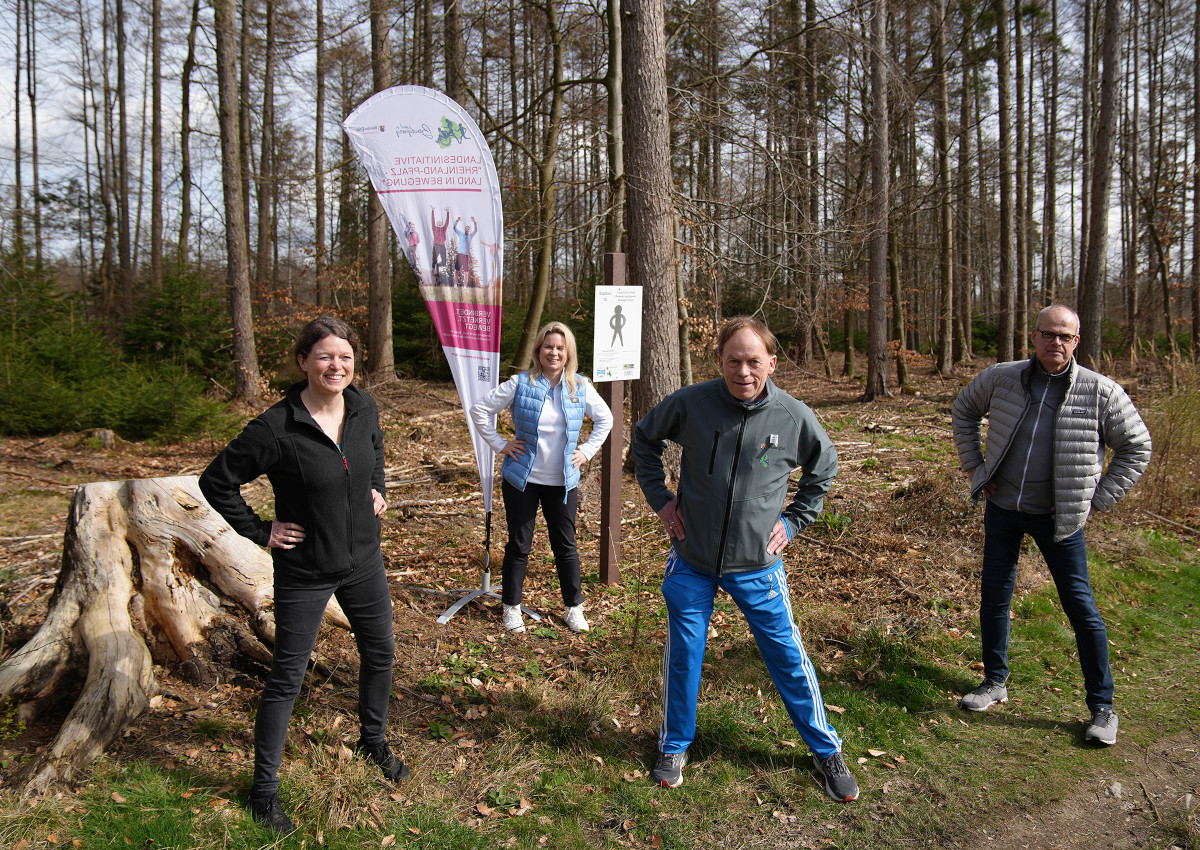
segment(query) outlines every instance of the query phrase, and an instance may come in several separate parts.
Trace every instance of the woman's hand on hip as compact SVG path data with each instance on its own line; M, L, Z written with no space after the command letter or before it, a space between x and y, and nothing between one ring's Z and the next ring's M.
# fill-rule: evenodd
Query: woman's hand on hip
M292 549L298 544L305 540L305 532L302 526L294 523L272 520L268 548Z
M524 455L525 451L525 441L517 440L507 441L499 453L515 460Z
M576 448L573 453L572 460L572 464L573 468L578 469L589 460L584 453L580 449Z
M387 503L383 495L379 493L379 491L372 489L374 515L378 517L382 515L387 510Z

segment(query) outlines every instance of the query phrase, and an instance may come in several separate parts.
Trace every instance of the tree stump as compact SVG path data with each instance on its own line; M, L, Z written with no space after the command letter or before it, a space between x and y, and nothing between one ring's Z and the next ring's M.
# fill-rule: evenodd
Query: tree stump
M218 631L233 631L238 648L269 660L269 652L244 629L247 612L253 632L266 645L274 642L272 563L269 554L237 533L204 501L194 475L86 484L76 489L66 523L62 565L45 621L37 633L0 665L0 696L23 700L22 713L27 717L41 705L61 697L60 686L69 687L70 673L86 665L86 680L52 744L12 775L8 783L28 793L42 792L55 783L71 781L144 711L157 688L152 663L179 663L183 676L198 683L210 683L220 678L212 647L230 642L209 640ZM349 623L333 599L325 621L349 629Z

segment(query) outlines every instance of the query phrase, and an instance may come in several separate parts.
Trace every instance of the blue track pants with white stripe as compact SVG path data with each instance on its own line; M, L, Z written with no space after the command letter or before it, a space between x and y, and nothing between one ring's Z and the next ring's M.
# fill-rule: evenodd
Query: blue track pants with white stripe
M841 750L841 740L827 718L814 668L804 649L793 614L782 560L770 568L750 573L716 576L687 566L673 548L669 553L662 588L668 615L668 638L664 651L663 674L663 717L658 746L663 753L677 753L688 749L695 737L698 693L710 619L718 586L727 592L745 615L761 654L793 724L815 755L825 758Z

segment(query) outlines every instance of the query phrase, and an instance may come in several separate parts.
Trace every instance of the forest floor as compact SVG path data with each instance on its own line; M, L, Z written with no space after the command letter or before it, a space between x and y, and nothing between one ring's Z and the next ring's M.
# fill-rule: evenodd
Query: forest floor
M524 602L547 617L520 638L503 633L498 599L469 605L444 626L434 622L462 588L478 587L483 535L482 500L462 413L453 386L409 381L371 389L380 404L386 436L390 508L384 520L384 549L395 605L397 695L391 721L404 756L418 776L442 778L455 786L463 822L489 817L485 791L498 786L494 765L502 737L476 737L471 730L500 693L528 687L577 688L581 676L618 677L608 659L643 658L611 719L652 764L659 709L654 661L664 635L657 587L666 547L661 528L629 475L624 481L620 585L605 588L598 580L599 460L585 473L578 522L591 635L573 635L562 624L557 582L542 524L538 525ZM885 637L935 628L962 641L963 669L951 685L977 679L977 565L982 539L980 510L967 500L949 429L949 405L969 375L946 379L930 375L925 361L913 361L910 391L871 404L859 401L862 383L781 365L776 381L814 408L838 447L841 469L821 520L785 553L794 602L809 649L823 678L870 684L873 664L851 664L852 634L869 627ZM1097 768L1075 727L1085 714L1081 699L1064 716L1045 720L1034 692L979 718L954 709L955 687L946 686L934 723L1045 724L1046 747L1073 747L1078 764L1072 781L1043 790L1030 772L1025 796L979 802L951 833L906 836L914 845L973 846L1000 839L1011 848L1192 847L1195 801L1200 798L1200 732L1195 727L1160 738L1139 726L1137 705L1121 705L1122 741ZM199 473L221 446L213 440L166 446L123 444L105 450L88 434L0 440L0 616L5 654L32 636L44 615L60 565L64 520L74 486L93 481ZM215 688L201 690L182 681L169 664L155 666L161 696L106 756L115 765L147 760L229 780L225 796L236 797L252 760L250 720L265 670L250 661ZM1150 527L1170 529L1194 547L1200 504L1149 502L1158 491L1147 484L1103 520L1089 525L1091 551L1119 560L1130 534ZM302 743L353 729L353 693L313 675L298 707L294 733ZM863 787L861 817L886 818L898 788L919 780L898 763L846 750ZM737 611L719 606L710 640L710 661L737 657L750 638ZM0 763L12 764L53 738L62 715L39 717L11 741L0 740ZM325 667L353 681L357 655L349 634L326 626L316 649ZM818 842L786 829L786 818L774 813L771 847L839 845L834 829ZM1046 588L1051 581L1035 551L1022 556L1018 579L1021 594ZM491 561L497 586L504 536L503 509L497 494ZM246 489L249 501L269 511L269 490L263 481ZM218 730L198 745L196 724ZM989 759L987 750L965 751L964 758ZM1144 377L1141 396L1154 392ZM473 685L473 701L459 699ZM1077 666L1063 680L1080 678Z

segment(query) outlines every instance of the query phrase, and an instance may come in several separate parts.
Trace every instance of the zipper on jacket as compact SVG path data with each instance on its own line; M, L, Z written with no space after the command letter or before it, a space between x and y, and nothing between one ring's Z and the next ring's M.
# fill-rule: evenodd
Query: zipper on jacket
M727 537L729 523L732 511L732 506L736 477L742 442L747 416L747 412L743 409L741 422L736 439L735 450L730 470L726 501L726 505L723 519L721 536L718 549L716 574L719 576L723 574L723 558Z
M713 474L715 466L715 462L717 455L717 450L719 442L720 431L718 430L714 432L714 437L713 444L708 471L709 475Z

